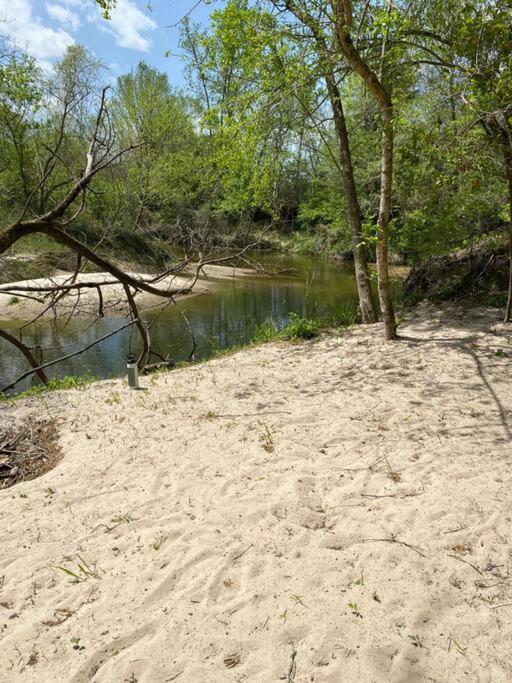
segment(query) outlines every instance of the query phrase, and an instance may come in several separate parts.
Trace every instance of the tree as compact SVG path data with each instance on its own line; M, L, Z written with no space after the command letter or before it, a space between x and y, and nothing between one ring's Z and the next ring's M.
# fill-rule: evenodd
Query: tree
M119 77L111 106L113 119L120 141L125 142L134 139L143 140L145 144L132 154L122 169L122 191L130 208L134 227L148 230L151 224L170 222L179 217L183 206L197 201L200 190L203 163L202 154L202 141L194 129L190 99L171 89L167 76L141 61L134 71Z
M355 45L352 38L353 21L351 0L334 0L333 7L337 42L340 50L352 70L361 77L378 104L381 113L382 125L380 200L379 213L377 223L377 263L380 306L384 317L385 337L389 341L396 337L396 323L390 288L388 261L388 250L393 180L394 142L394 108L389 86L385 79L388 54L388 25L381 21L381 27L378 37L380 44L380 58L379 71L374 70ZM374 8L378 13L379 7L375 8L370 3L366 3L359 25L360 27ZM387 15L390 19L392 12L392 4L389 0L387 7Z
M324 95L317 87L318 78L323 78L331 106L336 136L336 152L327 144L326 149L332 156L340 174L341 187L345 197L363 323L375 322L376 318L371 297L365 242L361 227L361 215L354 178L350 149L338 79L338 66L328 45L329 39L317 17L301 4L286 2L285 7L299 22L292 26L259 7L249 8L245 2L232 1L223 10L213 13L211 34L197 35L186 24L183 44L194 70L196 89L203 102L207 129L215 149L216 166L226 173L223 185L237 178L235 193L236 198L245 197L245 202L261 202L272 187L283 187L278 179L286 172L291 154L299 152L298 165L307 135L319 135L325 140L318 118L325 118ZM289 105L295 101L300 109ZM253 197L247 196L253 187Z
M450 28L449 39L453 50L460 61L463 72L462 78L463 98L478 122L482 125L491 143L497 151L502 161L503 172L508 192L509 216L508 237L509 259L509 280L508 295L504 321L512 322L512 98L512 61L511 46L512 24L512 2L508 0L489 1L483 2L467 1L452 9L456 20Z
M377 320L372 301L365 241L362 228L361 214L354 174L351 151L341 93L337 77L337 64L333 56L332 44L330 48L321 22L314 14L290 0L286 0L286 8L311 32L318 58L318 67L324 79L331 108L336 138L337 156L335 162L340 172L342 189L345 198L347 219L350 232L360 306L363 323L373 323Z
M2 160L0 164L0 176L2 207L10 209L18 202L20 195L25 201L30 193L30 188L33 181L32 175L34 171L34 151L32 141L32 134L38 109L41 105L42 90L41 73L34 60L18 50L6 40L0 40L0 136L2 140Z

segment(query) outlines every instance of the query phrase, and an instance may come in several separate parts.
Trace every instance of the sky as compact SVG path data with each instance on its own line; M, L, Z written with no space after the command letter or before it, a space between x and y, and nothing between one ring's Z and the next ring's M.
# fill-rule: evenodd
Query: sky
M67 46L73 43L79 43L87 48L108 67L111 79L129 70L142 60L168 73L171 85L179 87L184 85L183 62L176 56L165 57L165 52L178 53L179 26L173 26L189 13L191 21L206 25L211 11L221 6L222 0L208 0L208 5L202 0L155 0L150 9L144 0L118 0L110 21L103 19L100 10L93 0L0 0L0 34L10 36L19 48L24 49L39 61L43 69L48 70L55 61L62 57Z

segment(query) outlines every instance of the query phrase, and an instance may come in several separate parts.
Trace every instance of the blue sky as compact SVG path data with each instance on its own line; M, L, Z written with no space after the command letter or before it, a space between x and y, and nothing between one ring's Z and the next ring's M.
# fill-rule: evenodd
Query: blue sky
M0 0L0 34L11 36L20 48L26 49L46 69L63 55L67 45L77 42L88 48L109 68L112 78L127 71L142 60L168 73L172 86L184 85L183 64L178 57L165 57L166 50L178 53L179 27L171 27L191 10L191 21L207 24L210 13L222 4L222 0L214 0L205 4L203 0L195 7L197 0L154 0L150 11L143 0L118 0L110 21L105 21L93 0Z

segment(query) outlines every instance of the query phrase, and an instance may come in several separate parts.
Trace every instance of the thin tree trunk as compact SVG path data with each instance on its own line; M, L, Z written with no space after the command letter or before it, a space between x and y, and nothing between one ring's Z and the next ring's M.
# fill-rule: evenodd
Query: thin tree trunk
M354 177L350 147L343 108L339 90L332 74L326 74L325 78L332 106L340 161L342 185L347 207L347 221L349 226L355 269L356 280L363 324L375 323L377 318L372 301L367 259L367 253L361 223L361 214Z
M386 340L392 340L396 338L396 322L392 300L389 277L388 252L389 228L392 192L394 138L393 127L393 110L391 106L382 112L384 128L382 138L381 180L380 203L378 221L377 262L379 300L384 319L385 333Z
M377 243L377 260L379 300L384 320L385 334L386 341L396 339L396 323L389 282L388 251L389 226L392 194L393 172L394 139L393 128L393 107L391 98L381 80L363 59L353 44L348 28L348 23L346 13L346 7L340 6L339 0L334 0L334 6L336 17L336 35L340 50L350 66L363 80L379 105L383 126L381 162L381 180Z
M505 152L505 165L507 174L508 186L509 212L508 243L509 267L509 271L508 294L504 322L508 323L512 322L512 151L510 148L506 154Z
M34 370L35 373L44 384L48 384L48 379L42 368L40 368L38 363L27 346L16 337L4 330L0 329L0 337L9 342L19 349Z
M332 52L328 47L321 23L311 14L291 0L285 0L285 6L305 26L309 28L315 40L318 54L323 62L323 72L332 108L338 149L339 169L341 173L342 186L347 205L347 220L349 228L354 259L356 280L361 311L362 320L364 324L376 323L378 319L372 301L367 259L367 253L361 223L361 214L354 177L351 153L342 102L336 79L331 56ZM350 10L350 4L347 0L346 8ZM334 161L338 164L333 154Z
M500 120L496 115L484 124L484 130L493 137L495 142L501 150L503 162L504 172L507 183L509 210L508 243L509 271L507 304L505 312L504 321L506 324L512 322L512 131L506 120Z

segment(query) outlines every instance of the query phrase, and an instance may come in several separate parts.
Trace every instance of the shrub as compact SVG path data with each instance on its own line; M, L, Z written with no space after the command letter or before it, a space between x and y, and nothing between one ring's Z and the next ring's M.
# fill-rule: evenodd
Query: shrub
M287 326L281 331L280 336L283 339L310 339L318 336L321 326L320 321L301 316L298 314L293 312L289 314L290 321Z

